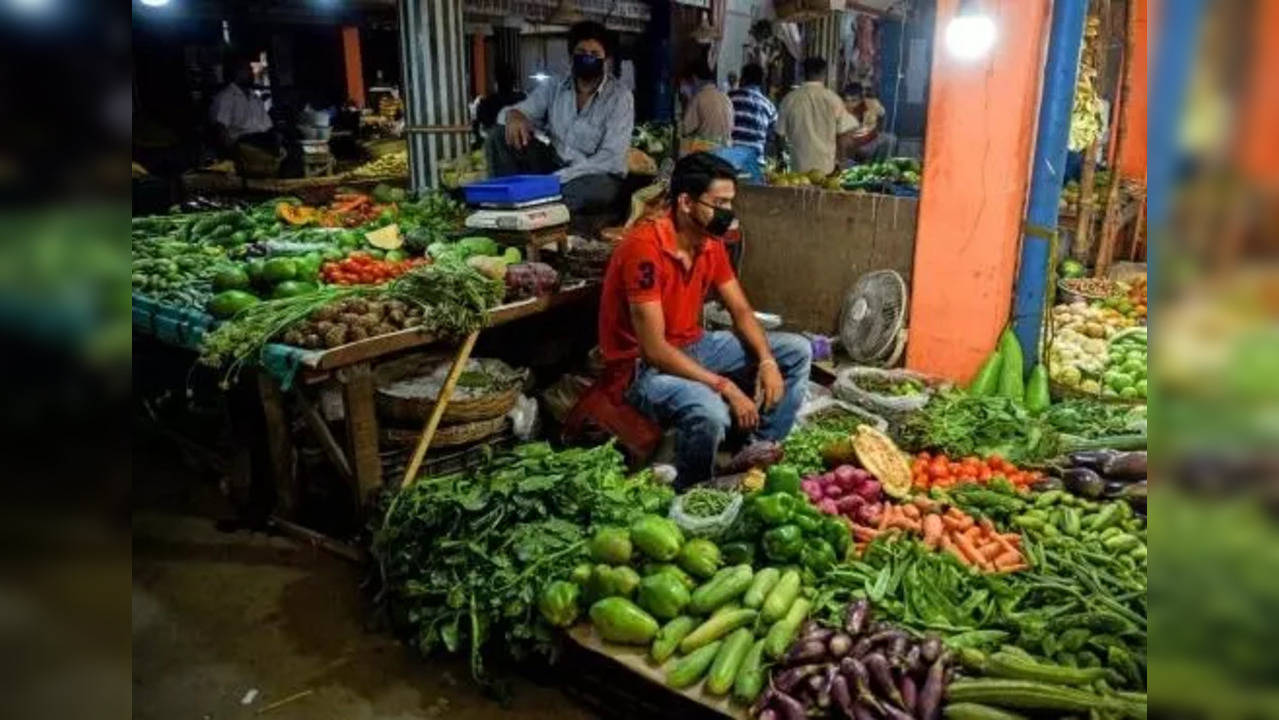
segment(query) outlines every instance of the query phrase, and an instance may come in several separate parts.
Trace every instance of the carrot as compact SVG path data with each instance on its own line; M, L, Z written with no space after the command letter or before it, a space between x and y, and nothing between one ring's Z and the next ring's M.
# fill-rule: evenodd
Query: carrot
M1020 533L1006 533L999 536L1004 540L1015 547L1020 545L1022 539Z
M922 522L923 536L923 543L932 550L937 548L944 531L944 525L940 515L934 514L930 514L925 516Z
M901 512L906 517L915 520L919 520L921 517L920 509L913 504L907 504L902 506L901 507Z
M1023 558L1019 553L1013 552L1005 552L993 558L993 563L997 569L1001 569L1023 563Z
M914 498L912 502L920 511L927 512L935 512L937 507L937 503L928 497L920 495Z
M882 509L877 520L877 529L882 531L887 527L888 519L889 519L891 504Z
M969 518L967 524L961 524L961 531L963 536L975 542L981 533L980 529L973 524L971 518Z
M876 529L860 525L854 525L853 530L854 538L860 542L868 542L878 536L880 531Z
M966 566L970 566L972 564L969 560L954 544L948 535L944 534L941 537L941 546L944 551L949 553Z
M991 535L992 540L1001 547L1005 554L1010 553L1017 553L1020 557L1020 553L1016 547L1010 543L1008 541L1005 536L997 533Z
M984 558L992 561L1005 552L1004 548L998 541L992 541L982 545L978 549Z
M948 508L944 515L954 518L958 520L964 519L969 517L965 513L957 508L952 506L953 507Z
M969 564L976 565L983 568L987 561L973 545L972 541L965 535L956 535L954 542L959 551L969 560Z
M988 518L982 517L978 523L984 532L993 534L997 532L995 528L991 522Z

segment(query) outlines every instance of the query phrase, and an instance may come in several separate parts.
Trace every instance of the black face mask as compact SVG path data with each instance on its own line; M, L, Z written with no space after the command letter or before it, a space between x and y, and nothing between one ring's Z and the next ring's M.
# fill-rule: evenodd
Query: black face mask
M601 77L604 70L604 59L589 53L575 53L572 57L572 73L574 77L584 80L592 81Z
M721 237L730 230L735 218L735 214L733 210L725 208L713 206L698 200L697 203L712 208L713 214L710 220L703 225L706 233L714 237Z

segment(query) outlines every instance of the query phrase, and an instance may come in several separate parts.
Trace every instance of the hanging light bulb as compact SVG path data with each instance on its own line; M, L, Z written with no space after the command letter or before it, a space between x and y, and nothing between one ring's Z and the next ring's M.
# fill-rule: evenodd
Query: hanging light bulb
M958 12L948 23L945 34L946 46L951 55L961 60L977 60L988 54L997 37L997 30L994 20L980 8L975 0L961 0Z

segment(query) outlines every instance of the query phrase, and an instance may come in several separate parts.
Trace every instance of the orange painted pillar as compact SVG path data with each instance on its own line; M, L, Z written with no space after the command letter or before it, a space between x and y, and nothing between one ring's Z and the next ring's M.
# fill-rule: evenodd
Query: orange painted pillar
M1122 146L1118 148L1118 168L1123 177L1145 180L1147 164L1148 60L1148 43L1147 39L1148 17L1147 0L1134 0L1129 7L1129 11L1134 13L1134 31L1133 56L1125 59L1125 82L1128 86L1128 92L1124 99L1124 105L1121 109L1125 129Z
M365 93L359 33L359 28L355 26L343 26L341 30L347 97L355 102L356 106L362 109L365 105Z
M1274 80L1279 71L1279 45L1274 40L1279 34L1279 3L1264 2L1254 5L1251 35L1252 56L1245 71L1247 79L1242 99L1238 135L1235 148L1236 163L1247 179L1272 191L1279 186L1279 116L1279 84Z
M1020 0L984 0L979 4L996 22L999 37L987 58L965 62L954 59L945 48L945 28L957 10L958 0L938 0L912 286L907 367L961 381L971 379L1008 321L1017 266L1050 16L1049 3Z

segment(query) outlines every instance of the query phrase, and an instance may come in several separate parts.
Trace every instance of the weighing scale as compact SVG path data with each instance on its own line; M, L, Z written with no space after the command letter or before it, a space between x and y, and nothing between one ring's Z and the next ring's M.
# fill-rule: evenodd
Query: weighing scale
M503 209L486 208L478 210L467 217L464 224L468 228L486 230L527 232L555 226L568 224L571 215L563 203L551 202L530 207Z

